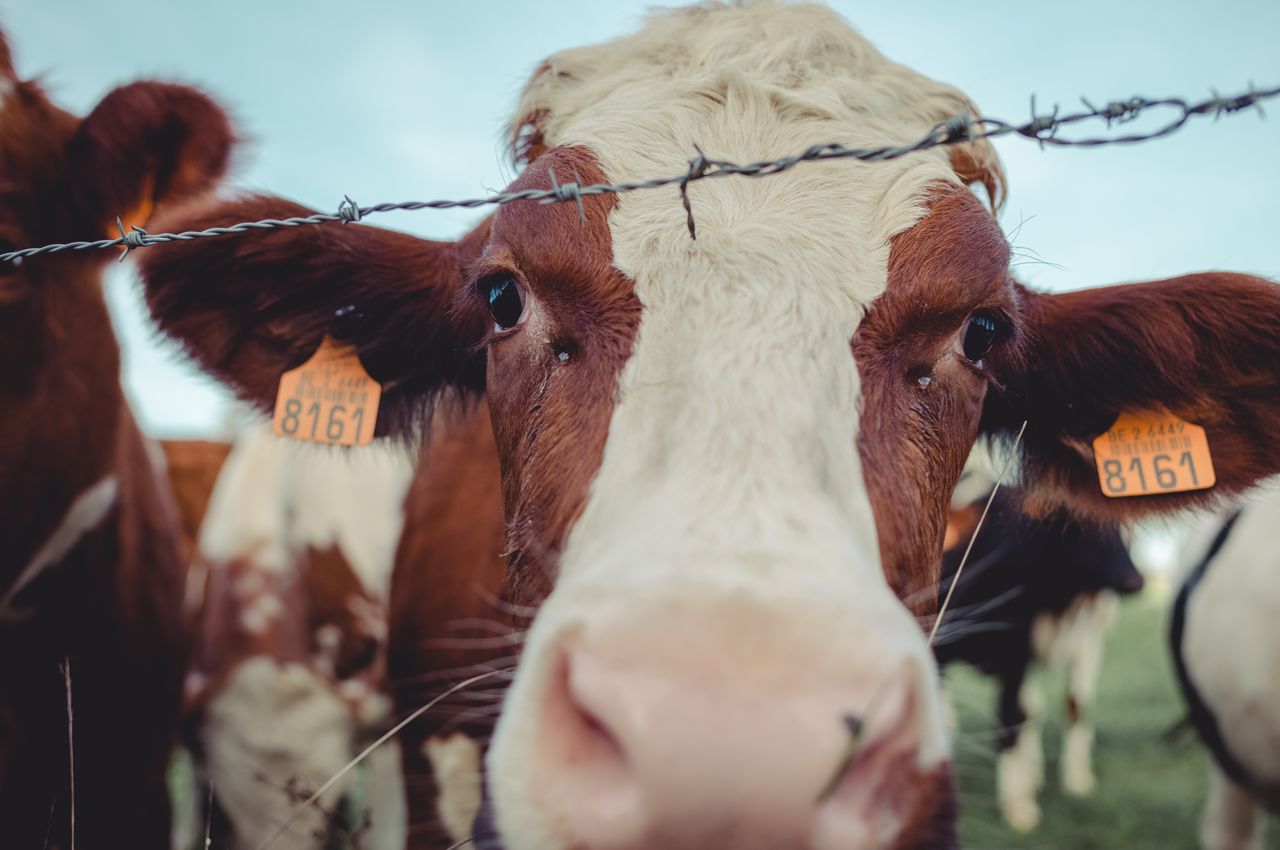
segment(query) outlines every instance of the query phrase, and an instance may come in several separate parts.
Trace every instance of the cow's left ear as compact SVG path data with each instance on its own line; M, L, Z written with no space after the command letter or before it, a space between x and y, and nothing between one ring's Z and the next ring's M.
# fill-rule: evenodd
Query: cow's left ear
M186 86L154 82L139 82L117 88L108 94L80 124L68 144L71 190L83 213L100 233L116 235L116 216L128 225L143 226L157 207L184 200L211 188L227 169L235 138L229 118L222 108L201 92Z
M1280 471L1280 285L1256 277L1229 273L1203 273L1165 280L1050 295L1019 288L1022 305L1021 349L991 358L993 376L1002 387L989 395L984 412L983 431L1010 438L1027 421L1022 444L1022 479L1036 505L1066 508L1078 516L1103 520L1132 519L1233 495ZM1212 489L1111 499L1102 493L1092 442L1111 427L1122 413L1141 413L1164 410L1205 429L1217 481Z

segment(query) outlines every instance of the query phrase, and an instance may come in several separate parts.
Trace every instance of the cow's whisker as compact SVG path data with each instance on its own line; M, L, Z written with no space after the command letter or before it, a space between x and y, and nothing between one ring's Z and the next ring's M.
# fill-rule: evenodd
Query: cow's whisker
M477 587L477 593L482 599L500 612L508 615L525 619L532 619L537 612L537 606L518 605L503 599L482 587Z
M493 649L522 644L525 637L523 631L506 636L482 638L449 638L427 639L419 644L425 648L442 649Z
M931 646L944 617L955 589L963 572L965 565L995 497L1004 481L1028 424L1025 419L1018 431L1008 455L1005 460L989 497L960 562L955 575L940 608L927 642Z
M470 665L454 668L447 668L413 676L396 679L393 685L422 684L472 675L478 672L503 672L514 677L515 664L519 661L519 655L510 655Z
M521 633L527 630L516 628L509 624L500 621L477 617L461 618L447 622L446 627L451 630L474 629L478 631L485 631L497 635L507 635Z

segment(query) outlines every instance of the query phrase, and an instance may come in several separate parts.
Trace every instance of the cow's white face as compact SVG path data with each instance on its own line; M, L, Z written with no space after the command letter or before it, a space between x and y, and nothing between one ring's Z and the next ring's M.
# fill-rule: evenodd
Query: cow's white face
M1209 275L1051 297L1027 292L1008 277L1008 247L992 215L963 182L1000 183L991 149L976 143L878 164L812 163L772 177L710 179L690 187L699 238L690 240L675 190L585 198L582 221L574 204L510 203L458 243L433 243L365 226L305 229L151 250L143 259L152 314L210 369L269 406L281 372L303 360L354 304L361 321L342 326L384 389L380 429L393 432L433 394L482 393L491 412L506 511L510 598L539 608L486 762L488 807L477 841L514 850L565 848L927 848L953 845L953 803L933 668L917 618L932 616L948 497L978 430L1008 435L1027 419L1023 469L1048 499L1101 519L1184 505L1188 496L1114 502L1101 496L1085 446L1124 410L1163 405L1209 428L1235 428L1217 464L1219 488L1239 488L1280 465L1280 447L1255 425L1280 412L1259 387L1280 389L1274 366L1280 310L1274 286L1245 276ZM679 172L698 145L717 159L760 160L826 142L871 146L913 140L969 106L961 94L888 61L825 9L763 4L658 14L635 37L555 56L536 73L514 122L528 166L512 188L546 188L552 180L626 181ZM212 203L165 225L183 229L309 212L275 198ZM1235 386L1256 410L1226 395Z
M934 783L902 781L871 806L856 786L884 781L885 764L855 760L834 795L820 800L840 765L850 715L864 722L863 745L896 750L892 768L920 779L944 769L946 750L933 671L921 630L885 579L872 496L859 452L864 393L853 345L865 316L890 285L890 242L916 225L939 195L964 192L945 151L885 163L824 162L760 180L709 180L690 189L699 238L691 240L671 193L636 193L595 205L585 222L570 208L501 210L477 269L478 295L494 300L488 383L499 443L513 459L506 469L509 523L538 531L516 537L523 569L555 572L555 582L534 627L488 761L497 827L507 847L886 846L942 808ZM745 162L835 140L855 146L913 139L968 105L960 94L888 61L825 9L760 7L659 15L636 37L555 56L541 68L521 106L539 143L521 186L557 177L622 182L680 170L694 146ZM984 280L959 293L945 328L889 343L922 359L894 358L890 392L917 406L954 388L921 386L983 298L1011 292L998 250ZM603 446L598 467L560 481L556 509L524 494L583 444L543 445L551 431ZM952 459L920 498L880 491L888 510L927 518L914 536L930 540L959 466ZM976 432L983 383L961 379L973 401L944 423L955 435L933 454L962 456ZM596 321L611 327L607 346L569 305L615 300L628 306ZM931 582L909 587L909 572L894 582L932 609ZM574 373L604 371L610 380L583 381ZM495 388L536 386L536 397ZM611 258L593 267L581 254ZM908 416L890 430L913 428Z

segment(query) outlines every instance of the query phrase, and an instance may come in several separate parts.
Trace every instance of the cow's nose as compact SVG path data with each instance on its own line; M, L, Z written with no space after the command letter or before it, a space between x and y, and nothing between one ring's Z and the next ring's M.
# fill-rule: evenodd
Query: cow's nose
M922 710L936 684L929 668L917 660L885 660L871 676L860 670L859 687L844 683L828 688L787 687L786 681L806 682L806 675L742 675L740 670L712 667L700 678L683 677L655 661L622 660L587 647L565 647L546 694L540 721L538 754L541 794L553 821L562 825L569 847L597 850L645 850L718 847L748 850L888 848L930 816L950 790L938 788L938 761L922 766L923 749L937 749L936 712Z

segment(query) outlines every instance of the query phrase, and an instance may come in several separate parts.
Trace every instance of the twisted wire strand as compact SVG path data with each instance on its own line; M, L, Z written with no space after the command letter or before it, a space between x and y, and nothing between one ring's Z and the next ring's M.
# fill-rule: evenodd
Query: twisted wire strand
M1245 92L1225 97L1217 94L1196 103L1183 98L1148 98L1137 96L1098 107L1081 97L1083 109L1062 115L1057 105L1050 113L1037 114L1035 99L1031 98L1031 119L1017 124L994 118L959 115L938 123L918 140L910 144L852 148L836 143L816 144L788 157L744 163L708 158L699 148L682 173L639 181L582 185L577 174L572 182L560 183L552 172L550 189L528 189L468 199L390 202L361 206L346 195L336 212L278 219L264 219L177 233L151 233L135 226L127 231L118 218L120 237L50 244L0 253L0 262L19 262L31 256L123 246L122 261L131 251L159 244L318 224L359 222L370 214L431 209L465 209L527 201L546 203L574 202L584 218L583 197L654 189L674 185L678 186L691 238L696 238L696 228L687 186L695 181L732 176L761 177L783 173L803 163L843 159L880 163L932 148L1015 135L1046 145L1062 147L1095 147L1143 142L1171 135L1197 116L1218 118L1252 108L1262 113L1262 101L1280 96L1280 86L1258 89L1251 84ZM1151 131L1070 139L1057 135L1063 127L1094 120L1104 121L1107 128L1131 122L1150 110L1173 110L1169 121Z

